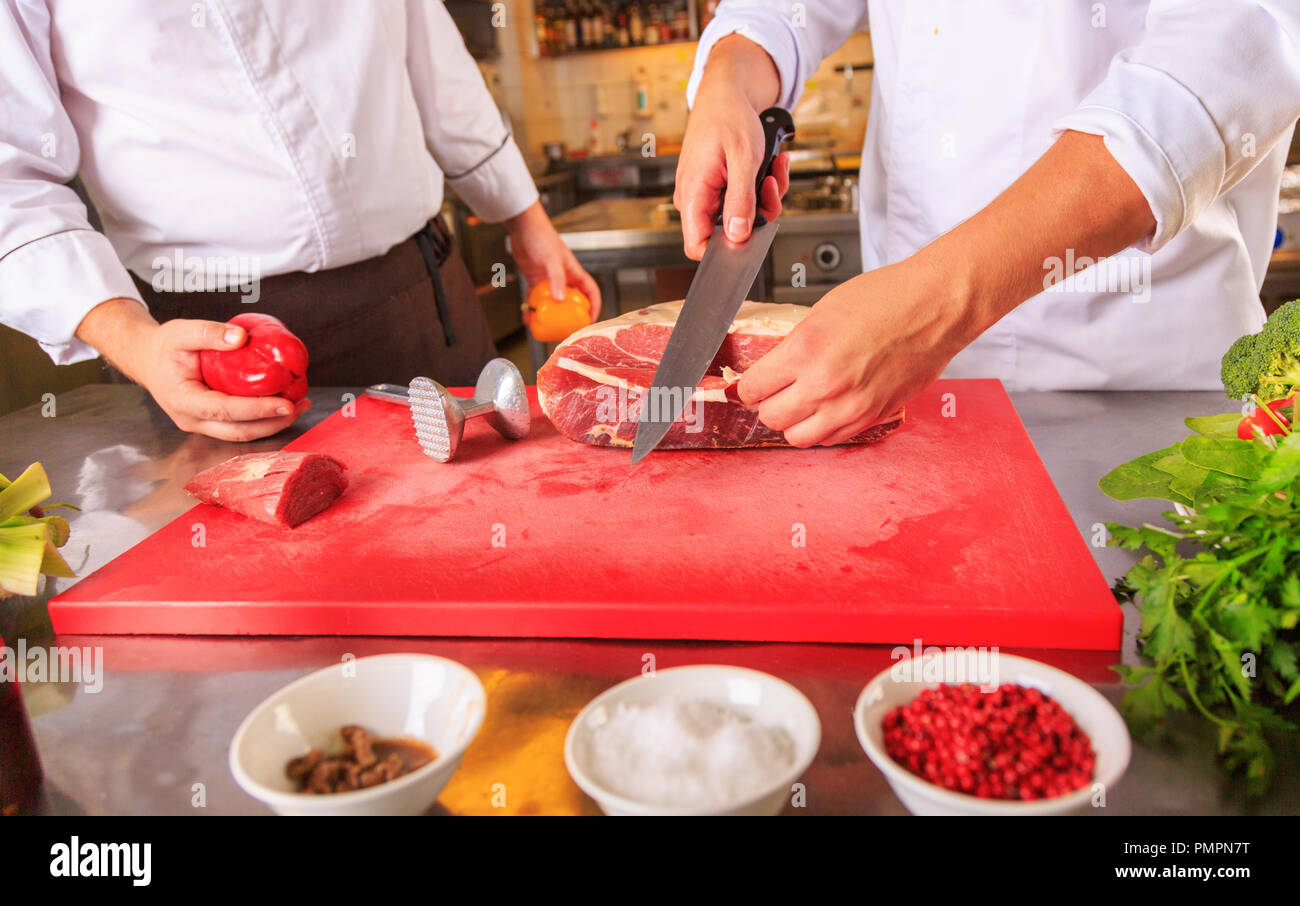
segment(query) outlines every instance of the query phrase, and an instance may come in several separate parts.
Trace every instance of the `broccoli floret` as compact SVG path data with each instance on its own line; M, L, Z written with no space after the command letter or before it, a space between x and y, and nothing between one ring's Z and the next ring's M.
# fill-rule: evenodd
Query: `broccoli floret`
M1258 334L1247 334L1237 339L1229 348L1223 357L1221 367L1221 378L1226 395L1235 399L1244 399L1257 392L1259 387L1259 380L1264 368L1264 358L1259 352L1256 342Z
M1259 333L1246 335L1235 341L1225 354L1222 361L1221 376L1226 394L1234 399L1243 399L1255 393L1265 401L1287 397L1300 383L1300 300L1293 300L1275 310Z

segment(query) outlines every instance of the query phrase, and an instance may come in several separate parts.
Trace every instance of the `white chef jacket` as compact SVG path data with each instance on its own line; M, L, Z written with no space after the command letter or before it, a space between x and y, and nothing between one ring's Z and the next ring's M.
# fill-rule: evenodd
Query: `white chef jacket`
M1258 296L1275 236L1280 174L1300 106L1300 3L1235 0L1116 0L1098 4L1068 0L824 0L794 4L772 0L725 0L701 39L687 97L693 99L709 50L719 38L734 32L756 41L771 55L781 76L781 106L794 109L806 78L852 33L870 25L874 58L871 104L860 176L863 263L866 270L903 259L988 204L1043 154L1064 129L1099 135L1151 205L1157 225L1152 236L1065 288L1039 294L1002 319L952 361L947 377L999 377L1011 389L1219 389L1219 358L1237 336L1260 329L1264 316Z
M0 321L35 337L58 364L90 358L95 352L73 335L88 310L110 297L140 298L125 268L148 280L156 257L255 259L261 276L338 267L382 254L418 230L441 206L444 177L486 220L502 220L521 212L539 197L526 165L443 3L433 0L202 0L197 3L144 0L0 0ZM64 183L79 173L102 219L104 235L90 230L84 206Z

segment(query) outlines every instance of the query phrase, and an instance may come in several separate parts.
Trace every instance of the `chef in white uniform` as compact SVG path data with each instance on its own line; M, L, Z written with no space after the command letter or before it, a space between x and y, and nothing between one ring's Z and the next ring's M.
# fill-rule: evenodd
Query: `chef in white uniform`
M1237 336L1259 329L1265 316L1258 297L1275 234L1280 175L1300 107L1300 3L1238 0L1124 0L1120 2L869 0L725 0L701 38L688 96L693 108L680 160L675 201L682 213L686 253L698 258L711 231L719 188L727 185L723 214L729 237L742 239L751 231L754 169L762 138L754 112L776 103L792 110L817 66L853 32L870 27L874 59L871 103L860 177L863 274L826 294L792 336L742 378L740 396L797 446L838 442L885 414L939 376L1000 378L1010 389L1217 389L1219 358ZM762 209L775 214L789 180L782 165L764 187Z
M236 313L263 312L280 317L309 347L311 384L353 386L425 375L448 384L470 384L495 350L473 281L439 212L446 183L485 220L503 223L511 238L514 261L529 284L548 278L553 289L576 285L599 307L599 289L561 240L541 205L530 172L444 4L438 0L113 0L0 0L0 321L34 337L58 365L102 355L145 388L180 428L241 442L282 430L309 405L308 401L230 396L205 387L198 368L199 350L239 348L247 334L223 323ZM87 209L67 183L79 175L100 216L104 231L91 230Z

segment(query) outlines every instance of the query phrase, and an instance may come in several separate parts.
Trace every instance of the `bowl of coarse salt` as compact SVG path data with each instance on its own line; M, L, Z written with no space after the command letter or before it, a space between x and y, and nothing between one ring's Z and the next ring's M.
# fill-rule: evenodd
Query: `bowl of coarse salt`
M731 666L701 665L658 670L620 683L592 700L573 721L565 741L565 765L576 784L610 815L776 815L795 794L794 785L813 760L820 745L821 725L812 703L792 685L763 672Z

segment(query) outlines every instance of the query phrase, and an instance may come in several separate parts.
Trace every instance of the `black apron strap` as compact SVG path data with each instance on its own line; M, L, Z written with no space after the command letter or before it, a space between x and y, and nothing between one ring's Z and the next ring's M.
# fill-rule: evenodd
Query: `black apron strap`
M456 335L453 327L440 272L440 268L450 252L452 243L450 235L440 217L436 217L425 225L415 236L418 247L433 285L435 303L442 328L446 345L450 346L456 344Z

